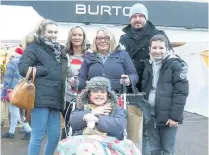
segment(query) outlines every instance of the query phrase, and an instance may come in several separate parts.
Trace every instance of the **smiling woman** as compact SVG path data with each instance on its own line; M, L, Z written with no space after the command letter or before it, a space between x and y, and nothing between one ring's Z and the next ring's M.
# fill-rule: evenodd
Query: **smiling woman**
M130 57L126 51L125 51L121 45L116 46L116 41L115 37L111 32L104 28L101 28L96 31L96 35L94 36L93 41L92 47L93 53L88 54L84 59L84 61L79 72L79 86L82 90L85 86L87 81L91 79L91 78L100 76L105 77L109 79L113 90L117 92L121 92L121 86L122 78L125 78L126 84L128 86L130 85L130 81L132 80L134 85L136 84L138 80L138 76L136 72L136 70Z
M78 75L78 72L83 62L84 56L87 50L86 42L87 42L86 38L86 34L84 30L79 26L75 26L69 30L68 35L66 46L62 52L65 57L67 58L67 61L63 63L63 66L66 66L66 75L63 75L65 83L65 90L62 90L66 93L62 94L65 96L64 102L63 100L64 105L70 103L74 96L75 91L74 90L73 86L71 86L71 82L75 81L74 80L74 77Z
M28 150L28 155L36 155L40 153L41 143L47 132L48 140L45 149L45 154L53 154L56 148L59 139L60 133L60 121L61 97L61 89L62 77L61 62L61 49L63 48L60 44L56 42L57 38L58 29L57 25L54 21L48 20L44 20L39 26L33 41L27 45L21 58L19 62L19 71L22 76L26 76L26 72L29 67L36 67L37 72L36 73L35 83L36 91L35 106L31 113L31 125L32 129L30 142Z

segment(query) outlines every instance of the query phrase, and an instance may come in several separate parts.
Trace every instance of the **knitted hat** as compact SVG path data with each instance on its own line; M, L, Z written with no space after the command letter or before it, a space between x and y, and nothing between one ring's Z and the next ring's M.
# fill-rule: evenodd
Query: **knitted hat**
M15 49L15 52L20 55L22 55L24 51L24 49L20 47L19 47Z
M87 81L87 85L85 89L83 89L81 93L80 93L78 97L78 102L77 102L78 107L82 108L84 104L91 104L90 100L89 99L88 95L91 90L100 90L107 91L109 96L108 95L109 99L109 101L112 105L116 105L117 103L117 97L115 93L111 90L111 85L109 79L108 79L104 77L94 77L89 80L91 81Z
M96 77L92 78L89 82L88 80L87 83L86 89L90 90L88 91L95 90L102 90L110 92L111 90L111 85L109 79L102 77Z
M147 21L148 19L148 11L146 7L142 4L138 3L135 4L130 8L129 17L130 18L135 14L139 13L144 15Z

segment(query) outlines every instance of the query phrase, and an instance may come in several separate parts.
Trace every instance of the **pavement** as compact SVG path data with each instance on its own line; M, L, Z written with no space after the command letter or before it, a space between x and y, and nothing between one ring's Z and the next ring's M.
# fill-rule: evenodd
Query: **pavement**
M186 112L184 114L184 124L180 125L179 128L177 135L176 146L176 155L208 155L208 118L198 115ZM25 141L21 140L21 136L23 136L18 132L21 128L17 128L16 132L15 137L14 139L1 139L1 155L27 155L27 150L29 141ZM41 155L43 154L44 146L45 141L46 143L46 139L44 139L42 145L41 151ZM9 130L5 127L1 129L3 133Z

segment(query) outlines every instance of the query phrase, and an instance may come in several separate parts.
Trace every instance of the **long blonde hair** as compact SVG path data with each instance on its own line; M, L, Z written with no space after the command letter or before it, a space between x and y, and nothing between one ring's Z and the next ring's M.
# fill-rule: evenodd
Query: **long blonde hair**
M97 30L96 33L96 34L93 39L92 47L92 51L97 52L98 50L96 43L96 38L99 32L102 31L104 32L106 36L110 37L110 40L109 53L114 51L114 50L116 47L116 41L115 37L110 31L105 28L101 28Z
M72 51L73 53L72 48L72 37L73 33L76 28L80 28L81 29L83 33L83 37L82 50L84 52L86 52L87 48L86 43L87 43L87 39L86 34L82 27L78 26L74 26L76 27L73 27L69 30L68 35L67 41L66 44L66 49L65 47L67 54L68 52L71 56L73 54Z

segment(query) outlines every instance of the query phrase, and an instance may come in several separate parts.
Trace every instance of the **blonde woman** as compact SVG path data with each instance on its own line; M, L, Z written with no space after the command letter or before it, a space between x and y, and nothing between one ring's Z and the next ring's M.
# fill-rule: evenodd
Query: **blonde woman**
M125 82L128 87L130 84L130 80L132 80L134 85L136 84L138 80L138 76L136 70L132 61L127 52L123 50L121 46L116 46L116 40L112 33L103 27L102 29L97 30L95 37L94 36L92 47L93 53L90 53L86 56L79 72L79 87L83 89L86 85L86 81L91 79L92 77L96 77L100 76L108 78L110 80L112 88L115 92L120 92L121 88L121 84L122 82L121 78L126 78Z
M74 26L76 27L71 28L68 34L68 36L66 46L62 52L63 59L60 61L62 61L63 79L64 77L62 91L62 103L63 107L62 108L64 113L63 113L65 116L65 110L64 110L71 101L75 92L74 88L71 86L70 82L72 82L74 78L74 76L78 76L78 72L83 62L85 53L88 49L87 48L86 42L87 44L86 34L84 30L79 26Z

